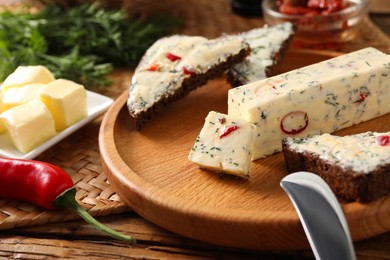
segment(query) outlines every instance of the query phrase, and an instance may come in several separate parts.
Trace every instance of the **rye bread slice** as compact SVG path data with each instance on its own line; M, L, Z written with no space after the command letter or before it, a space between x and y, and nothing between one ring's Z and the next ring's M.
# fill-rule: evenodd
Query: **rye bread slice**
M277 73L278 68L291 44L295 35L296 27L287 21L286 23L279 24L272 26L266 26L237 34L236 37L242 37L250 46L252 51L245 61L232 67L232 68L227 71L227 81L234 87L236 87L247 84L273 76Z
M283 140L282 147L287 169L289 173L300 171L308 171L318 175L324 179L339 199L344 202L358 201L363 202L369 202L390 194L390 153L383 159L382 163L376 165L368 172L358 171L350 167L343 166L341 161L325 159L320 154L305 150L298 149L292 144L304 140L308 141L309 139L296 138L298 139L287 138ZM372 136L373 133L369 132L361 135ZM331 154L332 151L325 151ZM384 133L383 136L390 134Z
M161 83L162 82L168 86L177 85L174 89L170 89L159 95L153 100L149 102L148 107L143 107L143 100L137 103L132 100L132 96L137 85L137 77L140 77L144 71L159 63L151 56L156 55L161 55L161 49L164 45L164 40L169 40L170 36L159 41L156 46L152 46L150 51L146 53L137 68L133 77L133 81L129 91L129 97L127 103L128 110L136 128L139 130L143 125L154 117L165 107L173 102L183 98L194 89L207 83L207 81L222 74L234 65L243 61L250 53L250 46L244 41L239 38L240 48L232 48L232 52L226 52L222 55L216 56L214 60L211 60L206 69L197 69L204 64L191 64L192 71L186 71L180 62L186 58L185 53L178 57L172 54L177 51L175 45L169 46L163 51L167 54L169 53L171 61L177 63L177 66L168 67L169 78L173 78L176 80L173 84L167 79L166 74L157 71L152 76ZM200 44L204 44L207 48L203 48L203 50L213 52L217 47L213 46L220 44L223 49L225 45L229 46L229 41L239 41L236 39L230 39L226 37L222 37L212 40L201 41L200 37L194 36L196 39L196 44L192 44L191 41L182 41L182 45L188 44L186 51L190 52ZM155 86L149 85L142 91L149 94ZM191 40L192 36L184 36L186 39ZM177 34L175 37L181 38Z

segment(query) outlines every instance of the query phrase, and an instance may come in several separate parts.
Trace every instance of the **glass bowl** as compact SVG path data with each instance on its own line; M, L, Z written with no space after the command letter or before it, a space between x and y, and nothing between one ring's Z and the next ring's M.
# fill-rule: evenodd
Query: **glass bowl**
M297 29L293 45L298 47L329 48L335 47L336 48L346 42L353 40L358 32L359 26L365 16L367 15L369 7L369 0L346 0L346 7L338 11L330 13L310 15L309 14L295 15L281 13L277 4L277 0L263 0L262 9L263 7L263 17L266 24L273 25L284 22L290 22L294 24Z

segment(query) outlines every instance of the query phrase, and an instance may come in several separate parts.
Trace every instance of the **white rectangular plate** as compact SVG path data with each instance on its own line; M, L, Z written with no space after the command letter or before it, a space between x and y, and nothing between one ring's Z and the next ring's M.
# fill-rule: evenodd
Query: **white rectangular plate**
M103 113L110 107L113 102L114 101L110 98L87 90L87 117L86 117L73 125L56 134L56 135L41 145L37 147L31 151L27 153L22 153L15 148L10 138L8 133L0 134L0 157L12 158L21 159L32 159L65 138L90 122L97 117Z

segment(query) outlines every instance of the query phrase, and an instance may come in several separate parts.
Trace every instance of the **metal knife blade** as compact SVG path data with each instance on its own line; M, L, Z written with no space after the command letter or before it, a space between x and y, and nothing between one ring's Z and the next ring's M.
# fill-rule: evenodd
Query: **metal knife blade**
M322 178L315 174L307 172L297 172L288 175L281 180L280 185L288 195L294 206L297 212L316 259L332 259L355 260L356 258L347 222L341 207L333 192Z

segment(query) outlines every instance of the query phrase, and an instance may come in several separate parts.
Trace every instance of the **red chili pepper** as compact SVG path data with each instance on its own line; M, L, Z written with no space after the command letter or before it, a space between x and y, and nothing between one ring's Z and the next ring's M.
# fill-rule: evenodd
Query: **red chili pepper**
M286 5L282 5L279 7L279 11L284 14L296 15L305 14L306 14L312 11L311 9L301 6L294 6Z
M157 71L159 69L159 65L156 63L151 65L150 65L147 70L152 71Z
M368 95L367 93L360 93L359 95L359 99L355 101L354 102L354 103L358 103L359 104L363 102L364 102Z
M132 237L124 235L105 226L95 219L77 203L75 199L76 189L72 180L68 174L60 168L54 165L40 161L0 158L0 197L25 201L32 203L47 209L57 209L67 207L74 210L85 220L100 230L115 238L134 243L135 241Z
M381 136L377 136L375 139L375 141L378 145L382 146L385 146L390 145L390 135L379 135Z
M309 119L307 113L302 111L294 111L287 113L282 119L280 122L280 126L281 130L284 134L291 135L295 135L300 133L304 131L307 127L309 123ZM303 124L304 125L300 125L299 128L295 129L287 130L285 125L288 120L292 120L302 122Z
M278 0L277 3L279 5L283 4L293 6L302 6L307 5L308 0Z
M276 2L279 7L279 11L282 13L294 15L302 15L311 16L323 14L325 15L331 13L341 10L346 7L344 1L340 0L280 0Z
M310 8L322 10L325 10L330 13L333 12L335 12L342 9L343 7L343 1L341 0L309 0L307 4L308 7Z
M194 74L195 72L191 70L184 66L182 68L184 74L187 75Z
M167 58L171 61L173 62L177 60L181 59L181 57L176 55L169 52L167 54L166 52L166 56L165 54L166 58Z
M219 136L220 140L221 139L226 136L233 132L234 131L240 128L238 127L240 126L236 126L236 125L234 126L224 127L222 131Z

